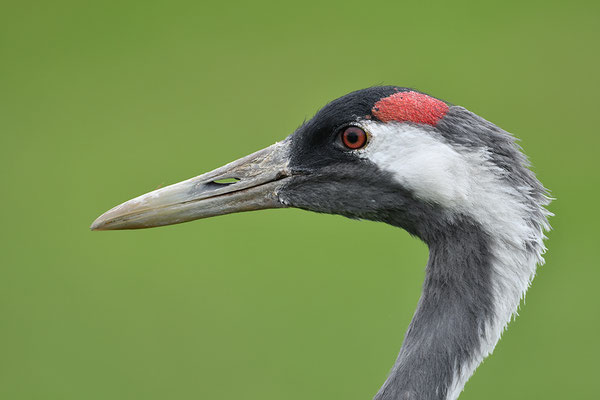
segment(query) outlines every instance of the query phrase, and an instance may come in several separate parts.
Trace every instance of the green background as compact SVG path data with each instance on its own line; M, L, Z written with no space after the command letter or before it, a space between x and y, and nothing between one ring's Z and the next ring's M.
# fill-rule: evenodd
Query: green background
M0 399L370 399L375 394L393 363L420 293L428 249L403 231L385 225L293 210L273 210L233 215L145 231L89 232L92 219L116 204L160 186L194 176L284 138L325 103L352 90L378 84L410 86L468 108L520 137L539 177L555 197L546 265L540 268L519 317L467 385L461 399L587 399L597 397L599 312L598 285L598 117L600 13L598 2L399 2L235 2L78 1L0 2L0 154L1 158Z

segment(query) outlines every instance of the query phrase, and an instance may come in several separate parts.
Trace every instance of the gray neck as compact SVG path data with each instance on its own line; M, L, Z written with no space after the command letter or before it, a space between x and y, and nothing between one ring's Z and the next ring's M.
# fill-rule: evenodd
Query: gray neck
M452 107L431 135L432 139L440 136L461 156L456 159L470 173L458 174L456 182L466 195L445 203L445 197L430 202L412 201L410 196L400 196L407 204L401 203L400 212L390 212L386 221L420 237L429 245L430 253L422 295L398 357L387 380L376 396L376 400L412 399L421 400L438 399L455 400L476 367L492 351L506 326L515 313L536 271L536 266L543 263L545 231L550 228L547 218L550 214L544 207L550 202L546 190L528 168L529 163L510 134L461 107ZM423 190L413 195L426 197L432 194Z
M494 302L492 284L492 259L488 237L477 224L466 222L445 227L442 234L436 234L427 241L430 245L430 254L422 294L416 311L408 329L399 355L388 378L374 400L418 399L422 400L451 398L456 390L456 381L469 369L468 376L482 359L481 351L487 328L494 315Z

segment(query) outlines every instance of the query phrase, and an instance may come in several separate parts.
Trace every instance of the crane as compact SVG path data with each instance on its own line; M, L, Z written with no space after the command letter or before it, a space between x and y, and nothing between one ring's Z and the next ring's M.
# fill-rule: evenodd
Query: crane
M290 207L387 223L404 229L428 244L429 254L421 297L406 333L398 356L385 382L375 396L374 400L452 400L457 398L477 367L493 350L506 326L515 314L535 274L537 266L543 264L545 231L549 230L548 192L529 168L530 164L511 134L466 109L410 88L391 86L376 86L352 92L329 103L284 140L205 174L151 192L128 201L106 212L93 222L91 230L110 230L148 228L243 211Z

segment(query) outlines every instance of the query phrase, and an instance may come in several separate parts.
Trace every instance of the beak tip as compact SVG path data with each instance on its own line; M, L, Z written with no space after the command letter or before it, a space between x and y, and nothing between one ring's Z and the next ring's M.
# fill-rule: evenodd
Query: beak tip
M111 218L107 218L106 213L105 213L96 218L90 226L90 230L93 231L100 231L111 230Z
M98 218L91 224L90 229L92 231L97 231L102 230L103 222L100 218Z

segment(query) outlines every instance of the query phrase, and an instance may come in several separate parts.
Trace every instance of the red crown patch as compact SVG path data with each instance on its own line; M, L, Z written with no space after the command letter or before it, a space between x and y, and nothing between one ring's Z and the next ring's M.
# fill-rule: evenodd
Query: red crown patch
M383 122L395 121L402 122L410 122L426 124L435 126L444 116L450 107L442 101L421 93L411 91L409 92L398 92L393 94L378 101L372 109L372 114L378 119Z

